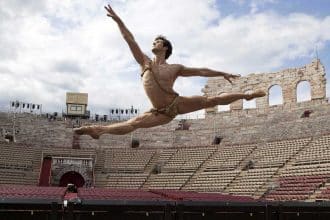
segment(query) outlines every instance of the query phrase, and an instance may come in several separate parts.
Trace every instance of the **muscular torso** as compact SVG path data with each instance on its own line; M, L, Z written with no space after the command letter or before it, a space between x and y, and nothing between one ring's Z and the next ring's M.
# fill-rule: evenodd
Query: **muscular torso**
M181 66L177 64L163 64L159 65L155 64L151 64L151 70L147 69L144 73L142 78L144 89L152 104L156 108L163 108L167 106L172 102L175 97L176 92L172 89L175 81L177 77L177 74L180 70ZM163 89L162 90L156 81L155 82L154 76L156 78ZM166 90L167 92L163 91Z

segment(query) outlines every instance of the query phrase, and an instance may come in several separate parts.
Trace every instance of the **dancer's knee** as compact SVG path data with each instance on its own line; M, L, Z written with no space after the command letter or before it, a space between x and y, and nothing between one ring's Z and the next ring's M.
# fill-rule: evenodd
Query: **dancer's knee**
M197 100L197 103L204 108L210 107L210 106L214 104L214 98L210 97L201 97L201 98Z
M203 103L206 108L213 107L217 105L218 105L217 100L216 98L212 97L207 97L204 101L204 103Z

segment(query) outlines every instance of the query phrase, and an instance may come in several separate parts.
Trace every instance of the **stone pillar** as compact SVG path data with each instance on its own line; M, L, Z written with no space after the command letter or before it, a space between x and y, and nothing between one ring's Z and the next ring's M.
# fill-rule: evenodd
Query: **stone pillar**
M236 101L230 104L230 110L242 110L243 108L243 100L239 100L237 101Z

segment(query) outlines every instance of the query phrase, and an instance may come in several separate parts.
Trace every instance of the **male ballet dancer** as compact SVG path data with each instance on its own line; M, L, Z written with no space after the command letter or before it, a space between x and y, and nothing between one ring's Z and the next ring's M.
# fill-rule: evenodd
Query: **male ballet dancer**
M173 90L173 85L178 76L187 77L192 76L215 77L221 76L231 83L231 79L237 78L241 76L218 71L211 70L207 68L192 68L177 64L167 64L166 59L172 54L172 44L163 36L159 36L155 38L152 47L152 51L155 57L151 59L144 54L135 40L132 34L127 28L120 18L109 5L105 7L107 12L107 16L111 17L118 25L120 32L127 43L136 61L141 67L141 75L144 89L153 106L152 109L138 116L127 121L105 126L96 125L92 126L85 126L75 129L74 132L79 135L89 135L96 140L104 133L120 135L126 134L140 128L147 128L165 124L171 121L179 114L184 114L211 107L218 105L226 105L240 99L250 100L259 97L266 96L265 92L259 90L249 93L224 93L218 96L214 97L195 96L187 97L181 96Z

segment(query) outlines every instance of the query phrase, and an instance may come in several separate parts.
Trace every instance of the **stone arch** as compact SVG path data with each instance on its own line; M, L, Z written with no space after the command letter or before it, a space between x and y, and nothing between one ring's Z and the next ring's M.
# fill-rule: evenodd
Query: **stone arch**
M311 88L311 83L307 80L301 80L297 82L296 87L296 101L299 102L311 101L311 96L312 92Z
M67 173L68 173L72 172L77 173L81 175L85 182L85 183L89 183L91 181L91 177L90 177L86 168L80 166L74 165L70 165L72 166L67 166L62 168L58 173L56 176L56 179L59 180Z
M59 183L60 188L61 187L66 187L70 182L70 184L74 184L77 188L82 187L84 186L86 181L80 173L74 171L70 171L65 173L61 176Z
M282 87L278 84L272 84L268 89L268 105L271 106L278 105L282 105L283 103L283 94Z
M230 105L229 104L227 105L218 105L217 108L218 113L219 112L223 112L230 111Z

